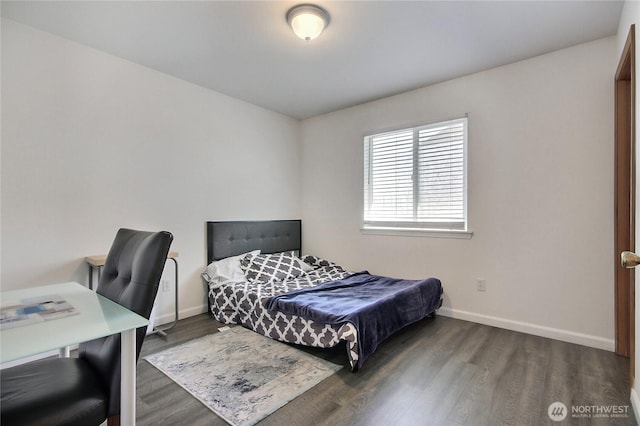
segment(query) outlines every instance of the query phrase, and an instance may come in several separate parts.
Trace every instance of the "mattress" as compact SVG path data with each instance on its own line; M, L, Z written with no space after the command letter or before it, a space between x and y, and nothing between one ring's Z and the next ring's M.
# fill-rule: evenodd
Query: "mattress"
M312 256L306 256L301 260L291 252L263 255L252 252L212 262L202 274L209 286L208 293L210 310L213 317L221 323L241 325L267 337L284 342L322 348L334 347L344 340L351 370L356 372L380 343L403 327L435 313L442 303L442 288L440 280L433 278L422 280L407 280L371 275L367 272L353 273L334 263Z
M268 311L264 306L264 302L270 297L294 291L317 286L323 283L339 280L351 275L352 273L333 263L309 256L303 259L313 265L314 269L299 277L275 282L253 282L245 281L216 284L209 283L208 299L212 316L221 323L241 325L267 337L284 342L322 348L329 348L338 345L341 341L345 341L350 365L353 370L358 361L358 337L355 328L349 323L334 325L319 323L294 315L286 315L279 312Z

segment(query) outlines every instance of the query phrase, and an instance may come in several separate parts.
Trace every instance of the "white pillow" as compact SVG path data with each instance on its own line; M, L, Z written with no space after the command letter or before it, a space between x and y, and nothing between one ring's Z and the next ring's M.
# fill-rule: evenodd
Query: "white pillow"
M205 269L202 274L203 278L208 282L212 284L221 284L225 282L240 282L247 281L240 265L240 260L248 255L254 256L260 254L261 250L255 250L250 252L239 255L226 258L216 261L211 262Z
M303 261L302 259L298 258L300 265L304 272L308 272L314 270L314 267L311 265Z

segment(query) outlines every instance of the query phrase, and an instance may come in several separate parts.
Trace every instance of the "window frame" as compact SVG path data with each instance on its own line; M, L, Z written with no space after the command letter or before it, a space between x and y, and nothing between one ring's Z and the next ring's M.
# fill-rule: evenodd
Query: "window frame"
M399 235L411 235L453 238L470 238L473 234L468 227L468 135L469 131L468 114L462 117L392 130L380 131L365 135L363 139L363 167L364 165L362 200L362 224L361 231L366 234ZM366 201L371 199L372 186L367 183L367 178L371 176L372 164L372 155L371 145L373 138L391 134L411 131L412 135L413 155L413 165L412 172L415 177L419 170L420 131L443 125L454 125L463 122L462 159L462 211L463 217L462 221L419 221L417 213L420 197L418 189L420 184L418 180L413 180L413 217L410 221L400 220L375 220L367 219L368 206ZM454 223L463 225L453 226ZM368 157L364 157L368 153Z

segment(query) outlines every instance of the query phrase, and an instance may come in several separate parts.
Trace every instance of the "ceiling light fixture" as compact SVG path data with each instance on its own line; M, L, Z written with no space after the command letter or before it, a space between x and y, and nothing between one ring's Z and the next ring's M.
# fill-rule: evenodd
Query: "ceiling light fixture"
M315 5L307 4L300 4L288 10L286 17L288 22L297 36L302 39L308 41L312 40L318 37L329 23L329 15L325 10Z

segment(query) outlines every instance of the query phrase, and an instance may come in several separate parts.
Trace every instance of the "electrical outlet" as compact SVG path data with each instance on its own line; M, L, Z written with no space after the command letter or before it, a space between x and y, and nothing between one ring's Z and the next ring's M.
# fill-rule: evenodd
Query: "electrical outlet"
M478 278L476 281L476 287L477 291L482 292L486 292L486 281L487 280Z
M162 292L169 292L170 290L170 282L168 279L164 279L161 281L162 287Z

